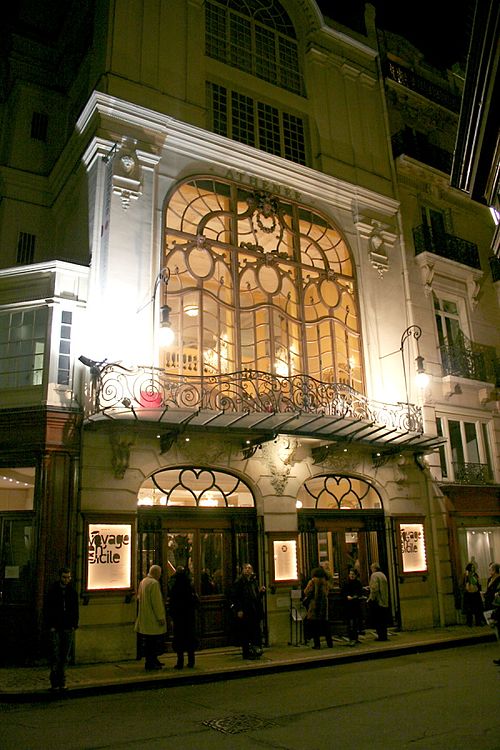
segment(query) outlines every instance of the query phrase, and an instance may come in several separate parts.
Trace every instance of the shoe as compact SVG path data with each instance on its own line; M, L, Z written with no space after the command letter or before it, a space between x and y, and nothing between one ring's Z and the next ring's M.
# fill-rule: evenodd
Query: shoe
M500 666L500 659L494 659L493 662L495 665Z
M188 663L187 666L189 668L194 668L195 666L195 664L193 663Z
M388 641L388 638L387 637L383 638L378 637L373 640L378 641Z

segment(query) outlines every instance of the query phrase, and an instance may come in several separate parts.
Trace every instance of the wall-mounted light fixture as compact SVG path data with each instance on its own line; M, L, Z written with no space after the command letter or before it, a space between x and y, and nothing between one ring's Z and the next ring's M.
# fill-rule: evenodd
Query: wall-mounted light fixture
M171 346L175 338L174 330L173 332L170 318L171 308L167 303L168 284L170 279L170 269L164 267L159 273L155 282L153 297L153 304L155 299L158 288L161 282L165 285L164 303L160 306L160 327L159 338L160 346L166 347Z
M404 352L404 344L409 337L413 336L417 343L417 352L418 350L418 341L422 334L422 330L420 326L416 325L412 325L405 330L401 336L400 349L402 360L406 397L406 402L409 403L409 391L407 379ZM428 385L429 381L429 377L425 370L424 359L419 352L415 360L417 368L415 380L418 387L422 389Z

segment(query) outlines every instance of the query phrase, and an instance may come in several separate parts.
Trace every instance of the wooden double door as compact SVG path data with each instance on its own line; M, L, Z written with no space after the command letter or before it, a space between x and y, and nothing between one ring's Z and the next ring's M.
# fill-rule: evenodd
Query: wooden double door
M151 539L147 533L142 535L142 558L144 571L153 561L160 561L162 568L162 583L165 599L168 606L168 592L171 579L179 565L189 570L196 591L200 599L198 614L198 632L200 648L222 647L235 641L230 613L230 596L231 588L244 563L251 562L257 571L257 528L255 512L234 513L230 511L212 511L207 509L184 513L166 513L161 516ZM146 549L148 540L153 548ZM168 637L172 635L170 621Z

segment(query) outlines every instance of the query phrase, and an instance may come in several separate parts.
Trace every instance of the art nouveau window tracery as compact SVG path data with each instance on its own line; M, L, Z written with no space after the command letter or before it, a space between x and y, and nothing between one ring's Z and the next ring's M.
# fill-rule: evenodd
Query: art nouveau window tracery
M168 294L172 324L178 335L176 348L163 353L163 367L179 374L207 375L221 374L250 369L286 376L302 373L326 382L344 382L363 392L360 337L352 262L347 246L338 230L323 216L292 201L223 180L199 177L180 184L168 199L165 212L165 238L163 263L170 271Z

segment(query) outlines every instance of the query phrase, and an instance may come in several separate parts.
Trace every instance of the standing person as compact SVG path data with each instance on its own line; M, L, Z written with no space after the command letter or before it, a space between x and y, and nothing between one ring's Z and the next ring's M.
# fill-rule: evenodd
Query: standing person
M184 652L187 652L187 666L192 669L195 665L195 650L197 646L196 629L196 611L199 605L199 600L192 583L188 570L179 565L174 575L169 591L169 612L172 618L174 627L173 648L177 655L177 662L174 669L182 669L184 665Z
M388 582L386 576L381 570L378 562L373 562L370 567L371 573L369 584L369 588L368 605L373 625L377 633L376 641L388 641L387 629L389 609Z
M361 603L363 595L363 587L359 578L358 572L355 568L351 568L348 574L348 578L341 589L341 593L345 601L348 636L351 644L359 643L359 635L362 629L361 624Z
M67 567L62 567L59 572L59 580L54 583L47 592L46 603L46 622L49 630L50 646L50 682L52 691L66 690L66 668L74 642L74 632L78 628L79 616L79 606L78 595L71 582L72 578L71 570Z
M236 620L242 647L242 653L243 659L258 659L262 654L262 638L261 625L264 615L262 601L266 588L259 585L251 564L244 563L241 574L236 580L232 589L233 610L236 615Z
M472 627L474 618L476 626L483 625L483 604L481 594L481 584L475 566L473 562L469 562L466 566L462 583L463 587L463 613L465 614L467 626Z
M500 565L492 561L489 565L489 576L487 580L486 588L484 594L484 610L490 610L494 608L493 602L498 591L500 593Z
M161 669L162 665L158 658L158 649L159 639L166 631L166 616L161 587L159 581L162 571L160 565L151 565L148 574L140 583L137 596L138 602L138 614L135 625L135 631L141 635L143 639L145 659L145 668L147 671Z
M306 626L308 637L313 637L313 649L320 649L320 638L323 634L329 648L333 648L333 644L328 617L328 602L329 584L325 570L321 567L317 567L312 570L312 576L304 591L304 598L307 603Z

